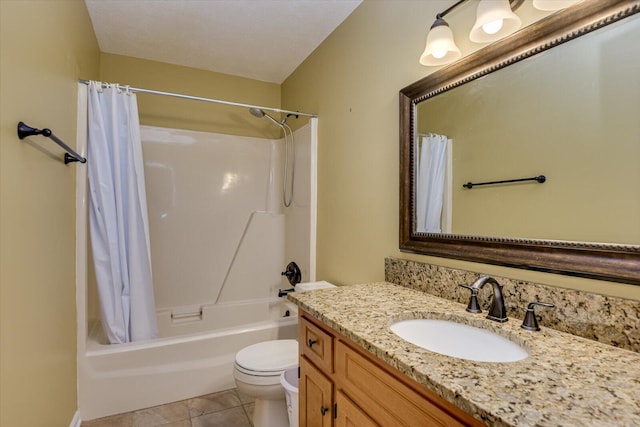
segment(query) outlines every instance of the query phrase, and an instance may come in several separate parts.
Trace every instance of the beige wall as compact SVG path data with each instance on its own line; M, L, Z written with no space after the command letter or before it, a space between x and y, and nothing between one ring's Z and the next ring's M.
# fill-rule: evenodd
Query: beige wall
M451 1L366 0L283 84L283 108L295 108L319 113L318 222L318 278L344 284L382 280L384 276L384 257L393 256L547 284L640 299L640 287L617 284L446 259L401 253L398 248L398 188L399 116L398 93L401 88L433 72L435 68L419 66L418 59L423 50L426 33L437 12L447 8ZM461 7L447 17L464 54L478 47L468 41L464 23L474 11ZM528 11L532 19L540 15L535 11Z
M75 256L75 171L78 165L65 165L61 160L63 151L52 142L40 136L21 142L16 135L16 123L21 120L35 127L50 127L54 133L71 146L75 146L77 79L98 77L99 52L84 1L25 1L1 0L0 5L0 99L0 234L1 238L0 255L0 426L68 426L76 410L76 357Z
M224 74L147 60L102 53L100 61L100 77L102 81L131 85L131 86L209 98L214 98L234 102L280 108L280 85ZM204 131L238 135L262 137L279 137L279 129L265 119L259 119L251 115L247 109L140 93L137 95L141 123L147 125Z

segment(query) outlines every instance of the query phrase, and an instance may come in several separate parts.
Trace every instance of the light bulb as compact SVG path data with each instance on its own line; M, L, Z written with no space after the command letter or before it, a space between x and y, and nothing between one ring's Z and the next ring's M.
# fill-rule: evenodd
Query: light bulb
M503 21L502 19L498 19L482 25L483 31L487 34L495 34L502 29L503 25Z
M447 50L436 50L431 53L431 54L434 58L438 59L442 58L447 54Z

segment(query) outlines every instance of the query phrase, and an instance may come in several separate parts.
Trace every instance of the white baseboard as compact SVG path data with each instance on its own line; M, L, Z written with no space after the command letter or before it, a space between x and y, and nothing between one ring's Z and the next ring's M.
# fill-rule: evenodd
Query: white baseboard
M76 411L73 418L70 423L69 427L81 427L82 420L81 419L79 411Z

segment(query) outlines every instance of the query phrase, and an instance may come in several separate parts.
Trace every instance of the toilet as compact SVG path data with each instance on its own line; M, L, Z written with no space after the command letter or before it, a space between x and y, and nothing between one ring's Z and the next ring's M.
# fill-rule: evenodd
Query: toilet
M298 341L291 339L260 342L244 348L237 353L234 366L234 377L237 388L242 393L255 399L255 406L253 420L253 427L288 427L289 423L284 389L280 382L280 376L284 371L298 366Z
M280 376L284 371L298 366L298 342L293 339L282 339L262 342L245 347L236 354L233 373L236 386L240 392L255 399L255 407L252 421L254 427L289 427L289 422L284 389L280 381ZM304 292L324 288L335 287L335 285L324 281L320 282L299 283L295 285L296 292Z

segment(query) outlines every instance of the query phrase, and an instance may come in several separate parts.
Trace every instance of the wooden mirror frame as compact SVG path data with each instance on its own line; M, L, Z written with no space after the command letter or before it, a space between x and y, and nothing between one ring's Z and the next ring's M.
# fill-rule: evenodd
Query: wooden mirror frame
M569 8L551 15L527 27L508 37L479 50L450 65L400 90L400 251L513 267L616 282L640 285L640 245L623 245L617 244L475 236L415 232L415 204L414 141L416 129L416 111L418 103L449 90L632 15L640 11L640 0L586 0Z

